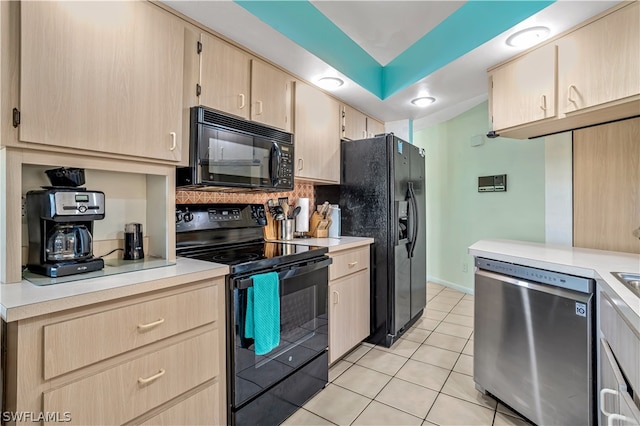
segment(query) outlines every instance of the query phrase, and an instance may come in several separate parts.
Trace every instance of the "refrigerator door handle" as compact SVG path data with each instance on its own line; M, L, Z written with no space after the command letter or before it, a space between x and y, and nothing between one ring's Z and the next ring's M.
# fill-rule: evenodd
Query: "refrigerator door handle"
M409 202L410 200L412 219L411 217L412 229L412 234L410 238L409 258L413 258L417 238L419 229L418 216L418 208L417 204L414 190L413 186L413 182L408 182Z

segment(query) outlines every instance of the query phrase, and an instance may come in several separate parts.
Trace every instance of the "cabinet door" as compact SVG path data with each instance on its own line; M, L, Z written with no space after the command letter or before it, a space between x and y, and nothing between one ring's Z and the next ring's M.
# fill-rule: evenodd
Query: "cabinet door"
M367 138L367 116L359 111L347 105L342 105L342 139L357 140Z
M288 75L274 67L255 59L251 59L251 119L255 121L285 130L290 129L289 119L290 101L291 94L290 89L290 79Z
M579 247L634 253L640 253L640 240L633 235L633 231L640 225L640 165L640 118L635 118L578 130L573 132L573 201L574 246Z
M201 34L202 51L200 55L201 67L201 91L199 103L204 106L212 108L244 118L249 120L250 68L250 57L243 51L209 34Z
M25 142L174 161L180 161L182 131L183 43L184 27L180 20L147 2L25 2L21 4L21 65L20 104L21 114L20 139Z
M368 137L375 137L376 135L385 133L385 127L384 123L382 123L370 117L367 117L367 131Z
M555 108L556 100L555 92L556 64L556 48L555 44L549 44L527 54L494 70L490 75L490 85L492 116L494 130L499 130L556 116Z
M367 269L329 283L329 363L333 363L368 336L370 331L370 297L369 270Z
M637 1L571 33L559 41L558 69L561 112L568 113L579 110L640 94L640 5Z
M339 103L321 91L305 83L296 83L295 100L295 177L314 181L339 183L340 161L339 112L340 107Z

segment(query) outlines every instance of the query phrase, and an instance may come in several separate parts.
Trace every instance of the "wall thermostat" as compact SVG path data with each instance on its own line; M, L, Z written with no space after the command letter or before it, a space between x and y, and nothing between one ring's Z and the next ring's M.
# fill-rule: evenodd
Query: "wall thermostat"
M507 174L502 174L498 175L486 176L478 177L478 192L503 192L507 191Z

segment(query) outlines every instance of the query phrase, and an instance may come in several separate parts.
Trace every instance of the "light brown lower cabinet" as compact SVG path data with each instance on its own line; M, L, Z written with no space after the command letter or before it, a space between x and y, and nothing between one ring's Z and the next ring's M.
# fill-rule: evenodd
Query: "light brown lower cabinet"
M329 363L331 364L338 360L366 338L370 333L370 271L369 266L370 246L366 246L328 254L333 259L333 263L330 267L329 296Z
M225 375L224 278L220 277L127 298L13 322L7 324L5 410L14 413L30 413L46 415L44 423L51 423L64 418L70 424L150 424L161 425L190 424L226 424Z
M637 327L637 317L631 323L636 323L635 327L625 319L615 308L618 304L600 289L598 296L600 331L598 374L598 417L602 426L630 426L640 424L640 398L638 394L640 383L640 331Z

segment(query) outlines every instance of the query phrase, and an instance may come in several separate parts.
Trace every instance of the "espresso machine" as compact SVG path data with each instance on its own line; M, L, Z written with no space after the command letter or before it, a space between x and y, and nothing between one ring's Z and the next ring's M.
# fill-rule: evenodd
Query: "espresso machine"
M42 190L29 191L26 197L29 243L29 253L27 267L31 272L52 277L60 277L104 269L104 261L100 258L94 258L92 243L93 221L103 219L105 215L105 197L103 192L87 190L83 188L46 187Z

